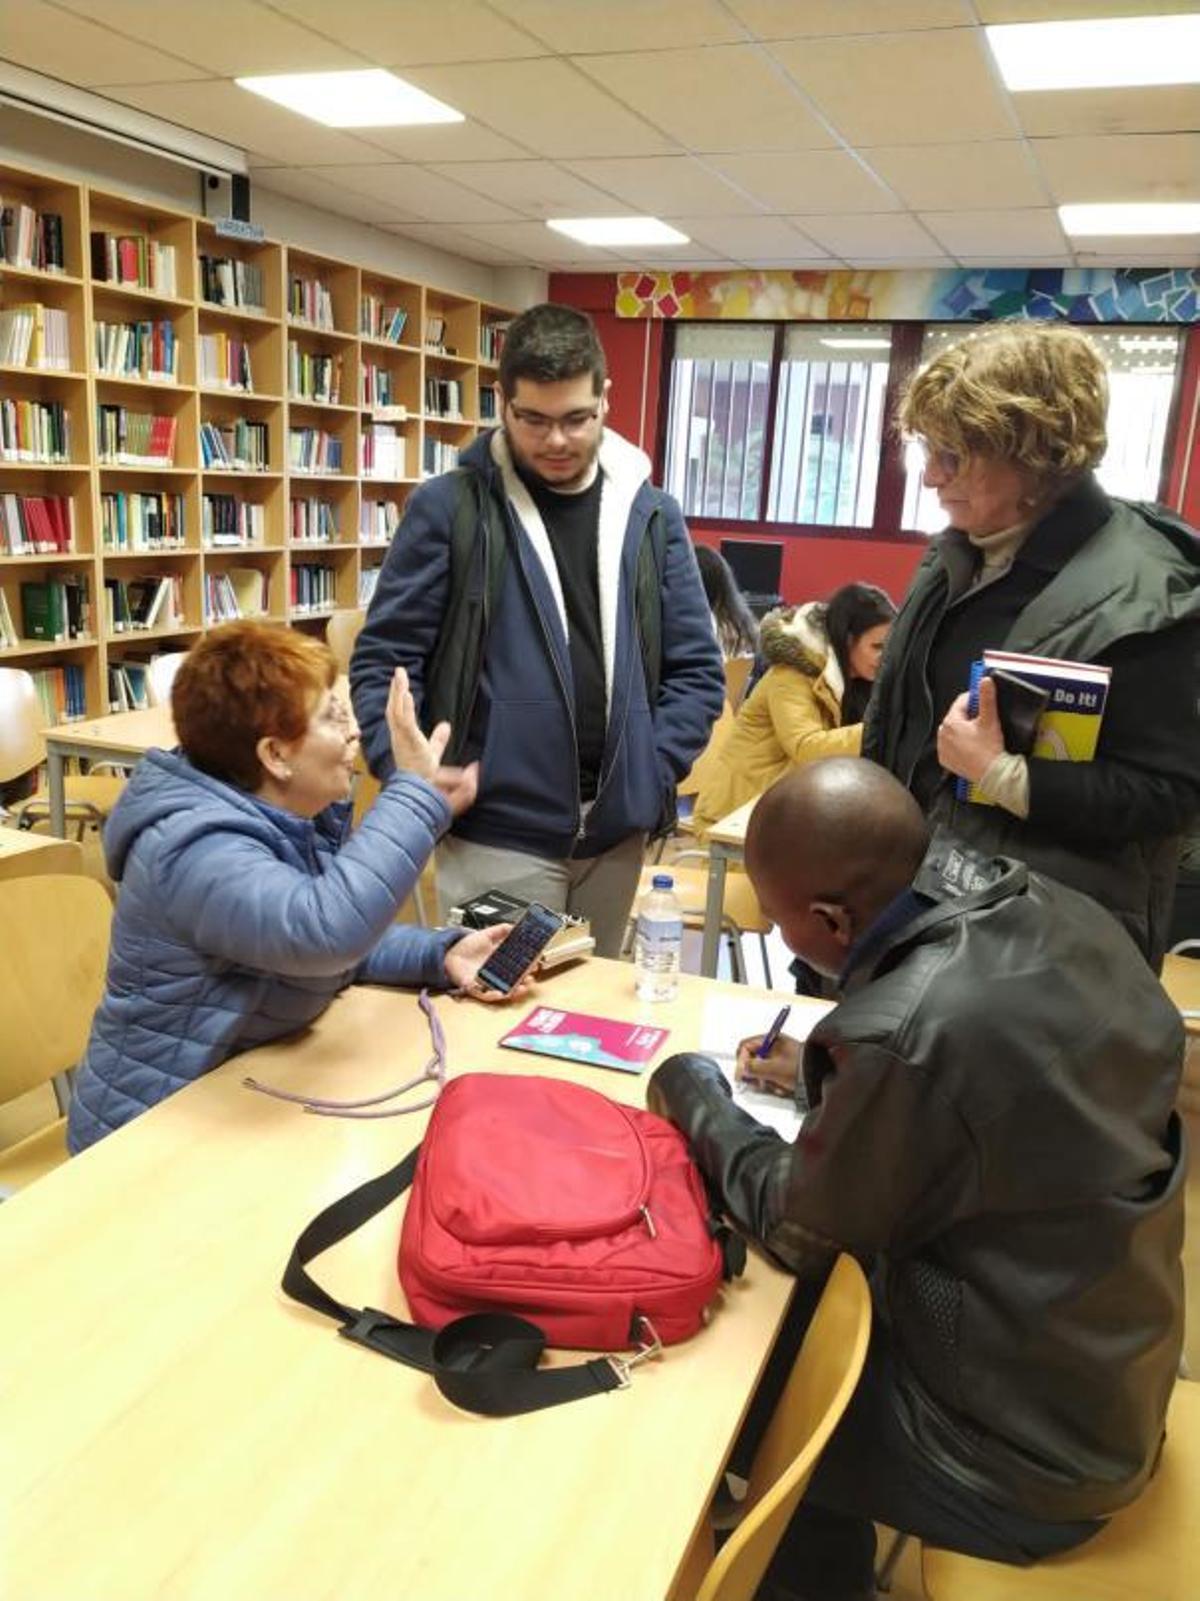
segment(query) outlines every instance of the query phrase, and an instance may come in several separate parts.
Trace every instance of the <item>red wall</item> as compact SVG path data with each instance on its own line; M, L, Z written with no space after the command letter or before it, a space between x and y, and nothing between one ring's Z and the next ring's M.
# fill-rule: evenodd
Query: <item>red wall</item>
M640 445L653 458L656 452L661 379L663 324L659 320L618 318L615 313L615 276L610 274L553 273L550 277L549 298L587 311L595 321L607 355L612 385L609 421L617 431ZM787 603L824 598L848 581L877 583L899 601L924 551L924 542L783 533L774 527L746 525L746 532L713 528L695 520L690 525L695 540L717 548L722 538L767 538L785 543L781 589ZM1200 326L1189 329L1170 469L1167 501L1200 528Z

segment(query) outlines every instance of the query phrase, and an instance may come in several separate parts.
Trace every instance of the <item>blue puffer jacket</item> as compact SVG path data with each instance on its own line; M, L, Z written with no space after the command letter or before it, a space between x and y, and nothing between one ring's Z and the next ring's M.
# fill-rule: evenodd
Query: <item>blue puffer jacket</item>
M235 1054L301 1029L318 1017L340 990L355 980L416 986L445 984L444 953L462 931L431 932L391 921L450 819L441 794L418 777L395 775L352 837L349 804L338 804L309 822L196 770L182 754L152 750L136 770L104 830L108 873L120 883L106 987L77 1076L68 1122L68 1147L76 1153Z

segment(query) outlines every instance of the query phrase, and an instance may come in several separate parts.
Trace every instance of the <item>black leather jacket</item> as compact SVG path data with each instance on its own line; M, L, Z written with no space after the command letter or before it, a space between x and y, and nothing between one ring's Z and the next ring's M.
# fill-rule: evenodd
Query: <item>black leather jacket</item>
M1154 1468L1182 1338L1183 1134L1173 1109L1184 1049L1180 1017L1122 929L1091 901L1008 860L977 857L938 836L914 887L933 897L913 919L879 939L847 978L843 1001L811 1030L802 1065L810 1111L793 1146L734 1106L719 1070L707 1057L676 1056L659 1068L649 1086L649 1105L684 1131L719 1203L734 1222L798 1275L821 1271L838 1249L875 1263L876 1310L888 1326L900 1377L894 1403L911 1436L949 1476L985 1498L1050 1522L1104 1516L1132 1499Z

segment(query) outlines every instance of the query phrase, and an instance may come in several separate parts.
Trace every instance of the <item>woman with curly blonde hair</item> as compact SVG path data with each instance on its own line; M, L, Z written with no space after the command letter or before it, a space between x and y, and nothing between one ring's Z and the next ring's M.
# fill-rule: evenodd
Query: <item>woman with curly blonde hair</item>
M899 426L925 448L924 484L935 489L950 526L930 544L893 628L866 720L862 753L896 773L932 817L984 851L1016 857L1090 895L1121 920L1157 969L1165 943L1180 835L1200 807L1200 724L1197 671L1200 636L1200 547L1194 533L1164 509L1111 500L1093 474L1106 449L1107 375L1097 347L1084 333L1065 326L1021 322L969 335L915 374L900 403ZM1061 763L1006 750L991 683L981 685L978 716L970 717L965 689L971 666L987 647L1110 666L1113 673L1094 760ZM956 801L955 779L976 782L992 805Z

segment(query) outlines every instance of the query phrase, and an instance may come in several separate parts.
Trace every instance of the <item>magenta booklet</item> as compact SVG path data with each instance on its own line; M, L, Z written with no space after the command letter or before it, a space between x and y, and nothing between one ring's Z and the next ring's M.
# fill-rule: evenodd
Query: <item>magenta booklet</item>
M582 1064L601 1066L638 1074L656 1054L670 1033L664 1028L565 1011L547 1006L538 1006L500 1040L500 1046L555 1057Z

